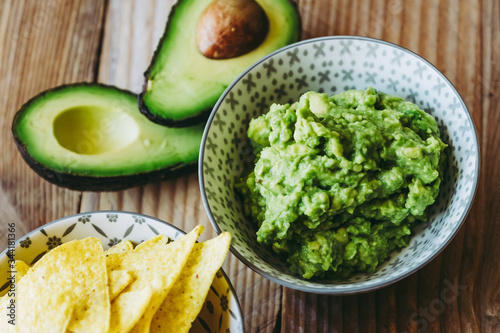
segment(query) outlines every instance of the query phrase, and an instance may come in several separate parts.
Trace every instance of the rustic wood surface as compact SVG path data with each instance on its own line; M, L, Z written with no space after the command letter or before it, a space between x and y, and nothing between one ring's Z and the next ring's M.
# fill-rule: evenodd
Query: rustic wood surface
M283 288L253 272L231 255L223 266L236 289L242 306L246 332L500 332L500 180L499 176L500 154L500 52L500 0L298 0L303 26L303 39L329 35L356 35L380 38L403 46L419 54L431 62L447 76L463 97L475 121L481 148L481 176L474 205L463 227L443 253L418 272L391 286L370 293L341 297L310 294ZM173 0L0 0L0 247L6 248L6 224L15 221L17 237L52 220L81 212L110 209L139 212L160 218L188 231L198 223L207 226L204 238L215 236L203 207L196 172L172 180L118 192L77 192L56 187L39 178L23 161L16 149L10 129L14 113L29 98L46 89L63 83L93 81L112 84L137 92L141 89L144 72L163 30Z

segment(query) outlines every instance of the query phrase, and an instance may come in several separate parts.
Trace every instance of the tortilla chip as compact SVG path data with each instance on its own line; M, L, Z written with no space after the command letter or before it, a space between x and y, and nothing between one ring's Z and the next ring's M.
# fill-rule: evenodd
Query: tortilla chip
M108 271L108 285L110 301L111 301L122 291L127 287L134 278L126 269L120 269L123 256L116 256L115 254L134 250L134 246L133 243L127 240L123 240L111 248L105 251L106 257L106 263ZM146 247L149 247L161 241L167 244L172 241L167 236L163 235L159 235L135 247L139 249Z
M192 322L195 320L203 305L215 275L222 265L226 257L231 240L230 233L224 232L215 238L195 245L181 274L168 294L158 310L155 314L150 326L150 332L188 332L191 327Z
M9 307L11 298L5 294L0 300L0 309L4 312L0 318L0 332L5 333L13 333L18 332L16 329L18 324L18 320L16 318L16 310L17 306L14 302L13 308L14 306L12 317L9 316L10 312Z
M130 251L134 249L133 243L128 240L124 240L105 251L108 280L109 300L112 301L120 292L124 290L133 279L133 277L125 270L113 270L113 258L112 254L120 253L124 253Z
M137 251L141 251L139 250L145 251L149 251L155 247L158 243L165 245L166 245L173 241L168 236L161 234L160 234L148 240L137 245L134 250Z
M108 272L108 280L109 300L111 301L119 294L130 284L133 279L132 275L125 270L115 270Z
M130 251L134 249L134 246L132 242L128 240L122 240L121 242L113 246L104 252L107 255L114 253L117 253Z
M30 268L31 267L24 262L25 261L20 260L16 260L15 263L15 269L17 274L16 277L17 282L19 282L22 277L25 276Z
M136 316L128 316L123 313L137 313L142 314L146 309L153 293L153 288L149 286L145 286L140 290L134 290L123 292L111 303L110 331L111 333L113 329L118 332L127 332L128 330L121 331L115 329L122 327L133 327L137 320ZM157 276L155 277L151 277L151 281L156 284L155 281L161 279Z
M108 258L108 269L117 270L127 270L135 279L116 297L111 306L112 316L109 333L128 332L140 321L146 321L148 327L153 315L180 274L197 239L203 230L203 226L198 226L186 235L171 243L167 236L161 235L139 245L132 251L121 253L111 254ZM127 297L131 291L139 293L148 288L152 288L152 292L146 312L132 310L121 305L127 303L121 299ZM159 276L158 283L152 283L152 276Z
M23 317L15 319L15 326L10 324L6 321L4 322L0 322L0 332L11 332L36 333L40 332L55 333L64 333L67 331L67 327L71 318L74 307L74 295L66 293L62 293L50 299L55 302L47 304L47 306L53 307L54 311L47 311L41 314L33 314L39 318L41 322L37 322L34 326L25 322ZM46 319L42 319L46 314L54 316ZM4 324L8 324L8 327L4 327ZM16 311L20 308L16 306Z
M33 266L19 283L18 296L18 320L20 330L30 332L65 332L66 328L75 333L83 332L88 333L106 331L108 327L110 310L107 282L106 263L100 239L90 237L80 240L72 241L59 246L49 252Z

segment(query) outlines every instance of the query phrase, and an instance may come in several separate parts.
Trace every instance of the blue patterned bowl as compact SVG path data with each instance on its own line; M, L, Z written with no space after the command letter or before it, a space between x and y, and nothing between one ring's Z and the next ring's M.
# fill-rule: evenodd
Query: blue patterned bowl
M159 234L164 234L174 240L186 233L179 229L161 220L144 215L134 213L114 211L101 211L99 212L89 212L63 218L49 223L33 231L22 237L13 245L16 260L22 260L31 266L33 264L52 248L66 242L87 237L96 237L102 239L104 250L126 239L138 244ZM201 311L191 328L191 332L212 332L229 333L244 332L242 312L234 289L222 268L216 275ZM0 295L5 294L9 288L9 283L5 283L9 271L6 250L0 254L0 280L2 284L0 288Z
M232 252L252 269L273 281L288 287L308 292L334 294L349 294L373 290L395 282L416 271L437 256L451 240L464 221L471 206L477 185L479 166L479 150L475 128L471 117L461 97L446 77L428 62L417 55L399 46L375 39L350 36L336 36L306 40L283 48L259 60L238 77L227 89L214 108L207 124L203 138L199 162L199 175L202 198L211 222L218 232L229 231L233 234ZM428 222L417 227L409 246L393 254L373 275L359 274L347 280L339 281L308 281L291 274L286 263L279 259L269 247L259 244L256 239L256 226L242 215L241 205L234 190L234 184L243 170L245 164L251 163L246 135L249 120L266 112L272 103L293 103L305 92L310 90L333 94L352 89L365 89L370 86L389 94L399 96L413 102L436 118L441 129L442 139L451 146L447 149L449 165L436 203L432 206Z

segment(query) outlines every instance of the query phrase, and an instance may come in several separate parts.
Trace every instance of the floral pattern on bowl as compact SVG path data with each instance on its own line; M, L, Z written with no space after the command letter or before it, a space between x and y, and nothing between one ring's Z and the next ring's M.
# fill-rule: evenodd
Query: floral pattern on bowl
M115 211L102 211L85 213L67 217L51 222L29 233L18 240L14 246L13 252L15 259L22 260L31 266L51 249L66 242L91 236L102 239L103 248L106 249L126 239L138 244L161 233L174 240L185 234L183 231L161 220L141 214ZM242 312L234 289L226 275L222 269L217 272L202 309L192 327L190 332L215 332L226 333L244 332ZM7 278L9 269L7 263L8 257L7 252L10 248L0 254L0 278L2 282L0 286L0 295L4 294L9 287L9 283L3 283Z
M449 243L464 221L471 206L477 185L479 165L479 151L474 124L465 104L456 90L443 74L421 57L399 46L375 39L350 36L336 36L306 40L283 48L258 61L238 77L226 90L214 108L207 124L201 146L199 164L200 187L204 204L210 219L217 231L229 231L233 234L232 251L237 257L254 270L273 281L294 289L318 293L339 294L349 294L377 289L401 279L416 271L435 257ZM442 140L450 145L447 151L449 163L437 201L430 211L429 222L418 226L409 246L395 253L373 275L359 274L345 281L307 281L290 273L286 262L281 261L269 247L259 244L255 238L256 226L242 215L242 208L234 189L235 180L240 176L245 166L253 162L252 149L246 136L249 121L265 112L272 103L293 103L304 93L310 90L326 93L330 95L353 89L365 89L370 86L389 94L399 96L416 104L436 118L441 130Z

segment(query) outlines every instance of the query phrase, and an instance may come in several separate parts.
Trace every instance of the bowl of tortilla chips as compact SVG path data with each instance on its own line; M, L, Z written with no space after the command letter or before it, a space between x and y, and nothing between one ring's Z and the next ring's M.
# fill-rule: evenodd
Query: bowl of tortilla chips
M1 332L94 332L244 332L242 312L235 292L228 278L221 268L227 254L231 238L227 232L205 242L196 242L203 230L203 226L198 226L186 234L182 230L155 218L135 213L112 211L102 211L78 214L51 222L25 235L0 254L0 300L2 312L0 323Z

